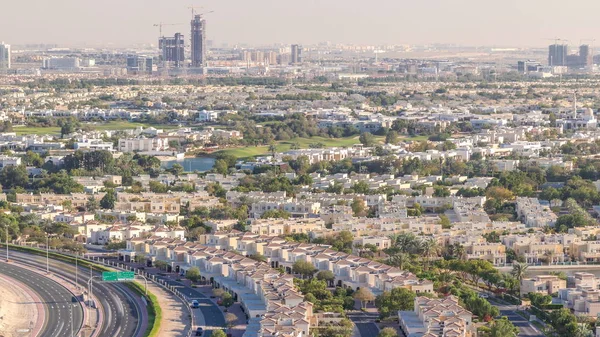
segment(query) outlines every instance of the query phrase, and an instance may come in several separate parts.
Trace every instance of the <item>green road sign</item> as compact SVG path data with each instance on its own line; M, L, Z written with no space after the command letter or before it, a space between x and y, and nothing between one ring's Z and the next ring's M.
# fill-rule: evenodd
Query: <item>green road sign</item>
M116 272L103 272L102 275L102 281L117 281L118 279L118 273Z
M102 275L102 281L114 281L112 282L119 281L130 281L134 280L135 276L135 274L136 273L127 271L128 272L103 272Z
M125 272L118 272L117 275L118 273L117 277L119 281L125 281L134 280L135 276L135 273L132 271L127 271Z

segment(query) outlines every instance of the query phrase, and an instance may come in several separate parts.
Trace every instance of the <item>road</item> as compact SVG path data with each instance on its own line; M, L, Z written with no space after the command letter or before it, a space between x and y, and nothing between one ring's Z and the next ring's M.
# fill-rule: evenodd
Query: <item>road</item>
M47 337L72 336L73 333L77 334L82 325L83 319L83 309L71 292L56 282L45 277L41 277L38 273L3 262L0 265L0 273L10 277L24 284L32 290L37 293L44 305L45 315L45 319L44 326L40 335L42 337Z
M147 326L147 319L140 319L142 315L147 316L147 311L133 297L138 296L122 284L114 283L105 283L94 281L93 290L94 296L98 298L103 309L104 319L104 323L100 335L102 337L134 337L144 333ZM11 251L10 258L21 263L44 269L46 268L46 258L42 256L28 254L19 252ZM68 263L51 259L49 262L50 272L67 278L74 281L75 279L75 266ZM89 268L78 267L78 285L84 289L87 289L87 282L90 276ZM93 273L94 276L99 276L99 273Z
M172 279L158 275L155 275L156 278L165 281L169 285L174 287L188 298L189 298L190 303L192 299L198 300L201 308L192 310L201 310L203 316L207 327L226 327L226 323L222 312L213 302L202 293L194 288L192 288ZM212 331L209 329L205 329L206 331L203 336L207 337L211 336Z
M506 316L515 326L519 328L520 332L518 336L527 337L542 337L546 336L535 327L526 319L516 313L515 309L516 305L507 305L499 303L490 298L490 302L500 310L500 316Z
M158 269L152 268L145 268L144 272L154 275L157 280L161 280L165 282L170 286L174 287L188 298L189 302L196 299L200 305L200 309L192 309L195 310L200 310L206 323L204 337L210 337L212 332L209 327L220 327L225 328L226 324L223 313L221 311L206 295L196 289L186 285L171 278L164 276L158 275ZM115 258L111 258L110 261L125 264L131 267L138 267L140 266L133 263L125 263Z
M378 313L368 313L361 311L352 311L347 313L348 318L355 324L360 333L361 337L367 337L376 336L380 333L375 321L378 317Z

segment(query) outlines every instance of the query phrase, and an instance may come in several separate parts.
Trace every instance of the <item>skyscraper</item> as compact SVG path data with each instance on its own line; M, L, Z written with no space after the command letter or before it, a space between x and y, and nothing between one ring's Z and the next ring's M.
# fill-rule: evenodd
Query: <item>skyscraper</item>
M0 70L7 70L11 68L11 49L10 45L6 44L4 42L0 43Z
M207 52L206 45L206 22L201 15L197 14L191 22L191 63L192 67L197 68L205 66L207 60L206 56Z
M177 33L172 37L164 37L160 38L159 43L159 48L162 52L161 59L164 63L162 64L166 67L172 66L178 68L183 67L185 59L184 46L185 48L185 40L183 34Z
M302 63L302 46L301 46L297 44L293 44L291 47L291 63L294 64Z
M588 67L593 65L593 58L592 51L589 45L581 45L579 48L579 54L580 62L579 62L581 67Z
M568 45L561 45L555 44L549 46L549 50L548 63L551 66L567 66Z

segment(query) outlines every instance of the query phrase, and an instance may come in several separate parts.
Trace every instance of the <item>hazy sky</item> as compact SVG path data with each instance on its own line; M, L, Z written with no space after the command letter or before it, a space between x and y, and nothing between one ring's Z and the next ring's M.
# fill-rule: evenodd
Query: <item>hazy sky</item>
M0 39L13 45L29 43L87 44L92 45L107 44L126 45L134 43L155 43L159 30L151 25L158 22L181 23L185 25L164 28L165 34L180 31L188 37L191 13L186 7L196 5L216 12L208 15L208 38L218 43L310 43L325 41L361 44L389 44L454 43L467 45L540 46L550 43L544 39L558 37L570 40L571 45L579 44L580 39L600 38L600 25L596 15L600 10L600 0L575 0L568 2L561 0L202 0L1 0L2 16L0 23Z

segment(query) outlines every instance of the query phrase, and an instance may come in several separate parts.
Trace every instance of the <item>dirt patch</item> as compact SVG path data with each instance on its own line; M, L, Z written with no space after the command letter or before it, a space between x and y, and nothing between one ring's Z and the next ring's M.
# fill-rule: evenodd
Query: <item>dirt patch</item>
M30 336L30 332L34 327L38 318L38 309L37 304L34 299L22 285L2 276L0 279L0 337L19 337Z

